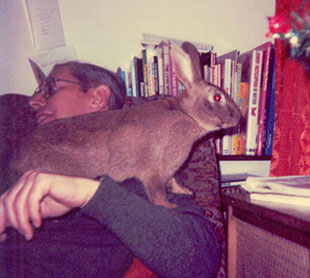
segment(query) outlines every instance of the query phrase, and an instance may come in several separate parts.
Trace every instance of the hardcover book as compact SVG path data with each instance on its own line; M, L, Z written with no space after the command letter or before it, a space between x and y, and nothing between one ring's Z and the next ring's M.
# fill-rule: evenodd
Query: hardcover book
M221 64L222 70L222 79L221 86L223 90L233 98L234 98L235 90L235 84L236 66L239 53L239 51L238 50L234 50L218 57L217 60L217 64ZM226 131L222 139L222 154L225 155L230 155L232 152L232 132L235 132L235 130L228 130L230 131Z
M271 57L269 75L267 87L266 106L265 114L264 131L262 147L263 149L263 154L267 156L271 156L272 154L273 138L274 133L275 115L275 67L274 46L271 51Z
M265 122L266 101L267 97L267 92L268 80L270 76L269 72L270 70L271 52L272 46L273 46L271 42L267 42L263 44L255 48L255 49L263 51L262 72L261 85L259 101L258 120L258 131L257 144L256 155L262 155L263 153L264 130L265 126L264 122Z
M261 83L262 62L262 58L263 54L262 51L254 49L240 55L238 59L238 62L242 63L242 82L249 83L249 91L248 106L246 118L246 148L245 155L255 155L257 147L258 123L258 115L259 99Z

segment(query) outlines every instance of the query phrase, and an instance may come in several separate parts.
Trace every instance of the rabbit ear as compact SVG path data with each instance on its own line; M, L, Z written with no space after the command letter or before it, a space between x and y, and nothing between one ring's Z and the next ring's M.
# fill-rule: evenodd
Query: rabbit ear
M200 61L199 55L196 49L192 44L186 42L182 44L182 48L178 46L173 46L171 49L171 56L174 70L178 78L187 88L192 86L192 84L201 80Z

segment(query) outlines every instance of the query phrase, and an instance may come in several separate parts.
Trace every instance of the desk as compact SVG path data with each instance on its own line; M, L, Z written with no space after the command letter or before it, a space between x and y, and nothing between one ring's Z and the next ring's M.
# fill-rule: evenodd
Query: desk
M263 278L267 277L282 278L292 277L293 278L303 278L310 277L310 208L306 209L287 206L263 202L254 202L249 200L248 196L244 193L222 193L222 199L223 205L227 208L228 234L228 278L238 278L246 277L253 278L258 277Z

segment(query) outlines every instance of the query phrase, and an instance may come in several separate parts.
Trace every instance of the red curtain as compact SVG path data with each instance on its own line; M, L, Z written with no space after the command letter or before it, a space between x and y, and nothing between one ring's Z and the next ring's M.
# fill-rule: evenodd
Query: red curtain
M301 62L290 58L288 46L282 41L275 41L276 61L276 100L275 113L276 123L270 174L271 176L292 175L310 175L310 73L307 72ZM294 19L290 14L291 11L296 12L304 0L276 0L276 14L280 14L284 16L287 21L290 22ZM310 1L307 2L302 11L301 16L310 11Z

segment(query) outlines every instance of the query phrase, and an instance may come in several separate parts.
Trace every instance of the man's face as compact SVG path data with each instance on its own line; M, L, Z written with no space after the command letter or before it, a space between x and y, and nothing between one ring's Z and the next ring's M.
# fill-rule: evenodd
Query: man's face
M30 106L36 111L36 118L39 125L47 123L57 119L76 116L92 112L89 105L90 97L88 93L83 92L78 80L72 76L69 66L65 66L56 69L51 72L46 79L46 80L51 77L64 80L76 82L77 83L73 83L64 81L59 81L55 82L55 94L54 94L48 98L43 94L39 93L35 94L29 101Z

